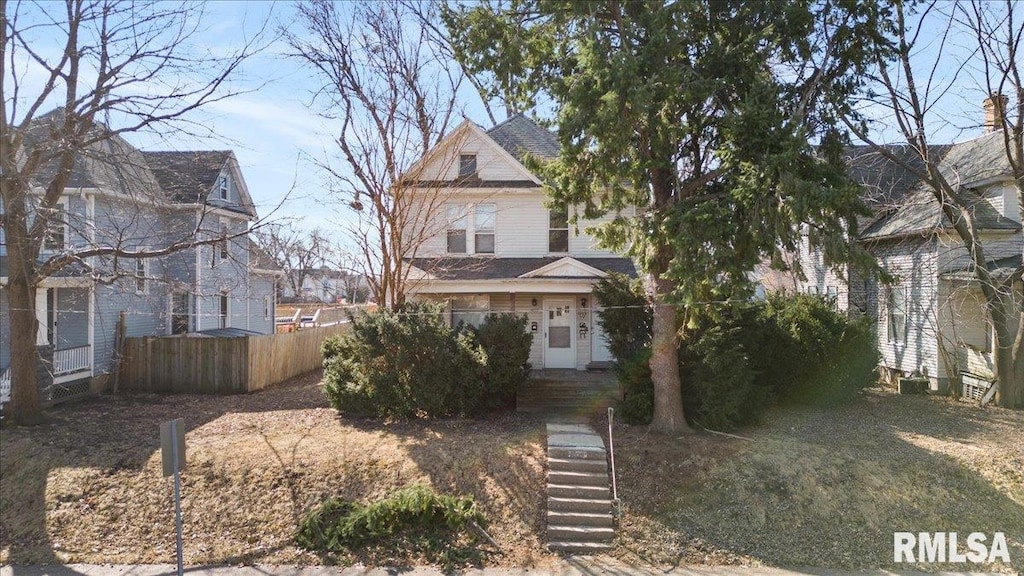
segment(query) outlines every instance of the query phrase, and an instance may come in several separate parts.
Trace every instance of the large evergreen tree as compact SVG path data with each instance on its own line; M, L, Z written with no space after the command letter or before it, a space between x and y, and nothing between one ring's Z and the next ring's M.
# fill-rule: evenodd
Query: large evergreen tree
M762 257L781 261L781 251L795 249L802 228L823 244L833 263L849 258L850 225L859 205L856 190L845 177L841 159L841 138L821 103L824 97L836 102L857 86L861 64L860 40L878 30L878 4L828 0L702 1L600 1L516 0L447 9L445 17L458 59L489 88L486 96L501 99L509 109L553 108L562 152L558 160L542 167L555 205L583 205L587 216L612 213L632 204L641 208L635 217L619 217L596 232L605 246L624 250L640 264L654 310L652 370L655 390L654 429L665 432L685 430L677 358L677 343L689 320L720 302L749 295L749 272Z

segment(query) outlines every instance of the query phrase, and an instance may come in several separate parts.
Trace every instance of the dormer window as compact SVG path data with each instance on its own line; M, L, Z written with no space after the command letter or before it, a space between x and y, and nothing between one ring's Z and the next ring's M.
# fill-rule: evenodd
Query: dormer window
M219 196L221 200L228 200L229 194L229 181L228 176L222 175L219 180Z
M476 176L477 170L477 158L476 154L460 154L459 159L459 178L472 178Z

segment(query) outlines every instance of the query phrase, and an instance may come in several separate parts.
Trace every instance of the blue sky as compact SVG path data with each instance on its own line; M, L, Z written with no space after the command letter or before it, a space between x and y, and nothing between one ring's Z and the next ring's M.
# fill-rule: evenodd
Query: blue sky
M203 138L169 133L162 136L129 135L131 143L148 150L233 149L238 157L247 185L261 215L273 218L294 218L307 228L317 227L340 234L343 212L334 207L323 176L315 167L315 161L329 158L335 152L333 125L319 116L311 107L312 95L320 86L319 80L297 60L286 56L288 49L283 41L278 40L247 62L231 86L243 94L211 105L191 118L218 136ZM267 22L271 31L290 25L296 15L293 2L250 1L208 2L201 20L203 29L198 37L203 47L215 53L226 53L254 34ZM939 125L933 127L935 141L962 140L980 134L982 90L971 70L957 71L945 65L937 70L937 76L951 87L940 103ZM466 117L485 126L488 121L478 97L466 86L460 99ZM922 60L933 60L939 48L939 35L936 29L926 30L921 52ZM952 59L963 57L970 38L954 38L943 47L943 56ZM882 141L895 141L895 135L887 135Z

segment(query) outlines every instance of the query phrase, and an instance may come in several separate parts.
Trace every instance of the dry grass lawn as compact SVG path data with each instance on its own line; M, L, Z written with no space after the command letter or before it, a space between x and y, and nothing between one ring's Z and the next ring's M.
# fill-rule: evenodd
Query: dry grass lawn
M628 562L662 565L720 563L790 567L832 567L854 569L986 570L1013 571L1024 569L1024 413L976 406L935 397L903 396L873 388L853 403L838 410L788 408L776 410L759 426L738 433L747 439L704 434L670 443L654 441L642 427L627 427L618 433L617 450L624 515L615 555ZM970 532L1004 532L1009 542L1011 565L925 564L914 566L893 563L893 531L958 532L962 543Z
M184 543L186 564L318 564L322 563L413 564L423 561L415 552L385 547L363 550L348 556L321 558L296 548L292 541L300 516L330 495L371 502L407 484L426 483L444 492L473 496L490 522L488 531L502 547L503 554L485 556L489 564L543 565L551 558L542 546L545 472L542 422L510 415L483 421L442 421L386 424L342 419L326 404L316 374L286 386L247 396L137 395L104 398L51 411L49 422L42 428L4 430L0 442L0 563L162 563L174 561L172 483L161 475L158 423L179 416L187 423L187 469L182 476Z
M189 564L321 564L412 565L425 559L399 543L324 559L296 548L292 540L300 516L330 495L371 502L408 483L427 483L444 492L473 496L489 519L488 529L504 553L483 555L484 565L548 567L554 558L544 547L545 469L542 421L519 415L498 416L480 421L367 422L339 417L326 403L315 375L247 397L133 395L103 398L50 411L50 421L41 428L3 430L0 440L0 563L149 563L174 561L172 486L160 473L158 422L182 416L188 425L188 468L184 475L185 562ZM740 564L790 567L821 566L860 569L912 567L892 564L892 531L1004 532L1010 541L1011 566L915 566L921 569L1021 570L1024 566L1024 413L975 407L938 398L899 396L877 389L841 409L781 409L739 438L703 433L676 439L649 435L644 427L619 427L616 442L623 517L613 556L636 565Z

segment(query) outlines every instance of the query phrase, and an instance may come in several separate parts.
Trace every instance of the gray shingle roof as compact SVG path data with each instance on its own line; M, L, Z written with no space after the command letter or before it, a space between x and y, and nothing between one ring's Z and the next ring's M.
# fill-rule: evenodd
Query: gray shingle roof
M865 186L864 200L877 216L860 222L861 237L871 239L929 233L938 228L951 228L952 224L942 213L940 206L932 191L919 182L908 170L877 152L872 152L866 147L855 147L851 149L850 166L851 177ZM977 228L985 230L1020 230L1020 224L1001 215L996 209L968 187L983 180L1008 174L1009 168L1004 152L1001 133L992 133L963 143L931 147L931 151L942 156L939 168L951 183L959 183L967 195L973 195L973 208ZM910 146L894 146L889 149L912 165L921 166L922 161Z
M143 152L144 158L170 200L177 202L193 203L205 199L217 182L218 177L231 156L231 151L158 151L156 152Z
M412 265L431 274L440 280L488 280L515 279L527 273L562 259L564 257L520 258L448 257L450 258L420 258L408 260ZM625 274L631 277L636 277L636 270L631 260L624 258L574 258L575 260L606 272L613 272Z
M159 187L142 154L133 146L118 135L104 135L103 139L77 152L73 168L66 184L67 188L102 188L139 198L159 194ZM35 150L42 150L45 160L33 176L33 183L42 187L46 186L58 171L60 151L50 133L63 122L63 113L58 109L34 119L26 133L25 148ZM107 127L97 122L89 133L98 136L108 131Z
M553 134L522 114L516 114L486 132L493 140L518 160L522 161L526 153L545 159L558 157L559 151L559 145Z

